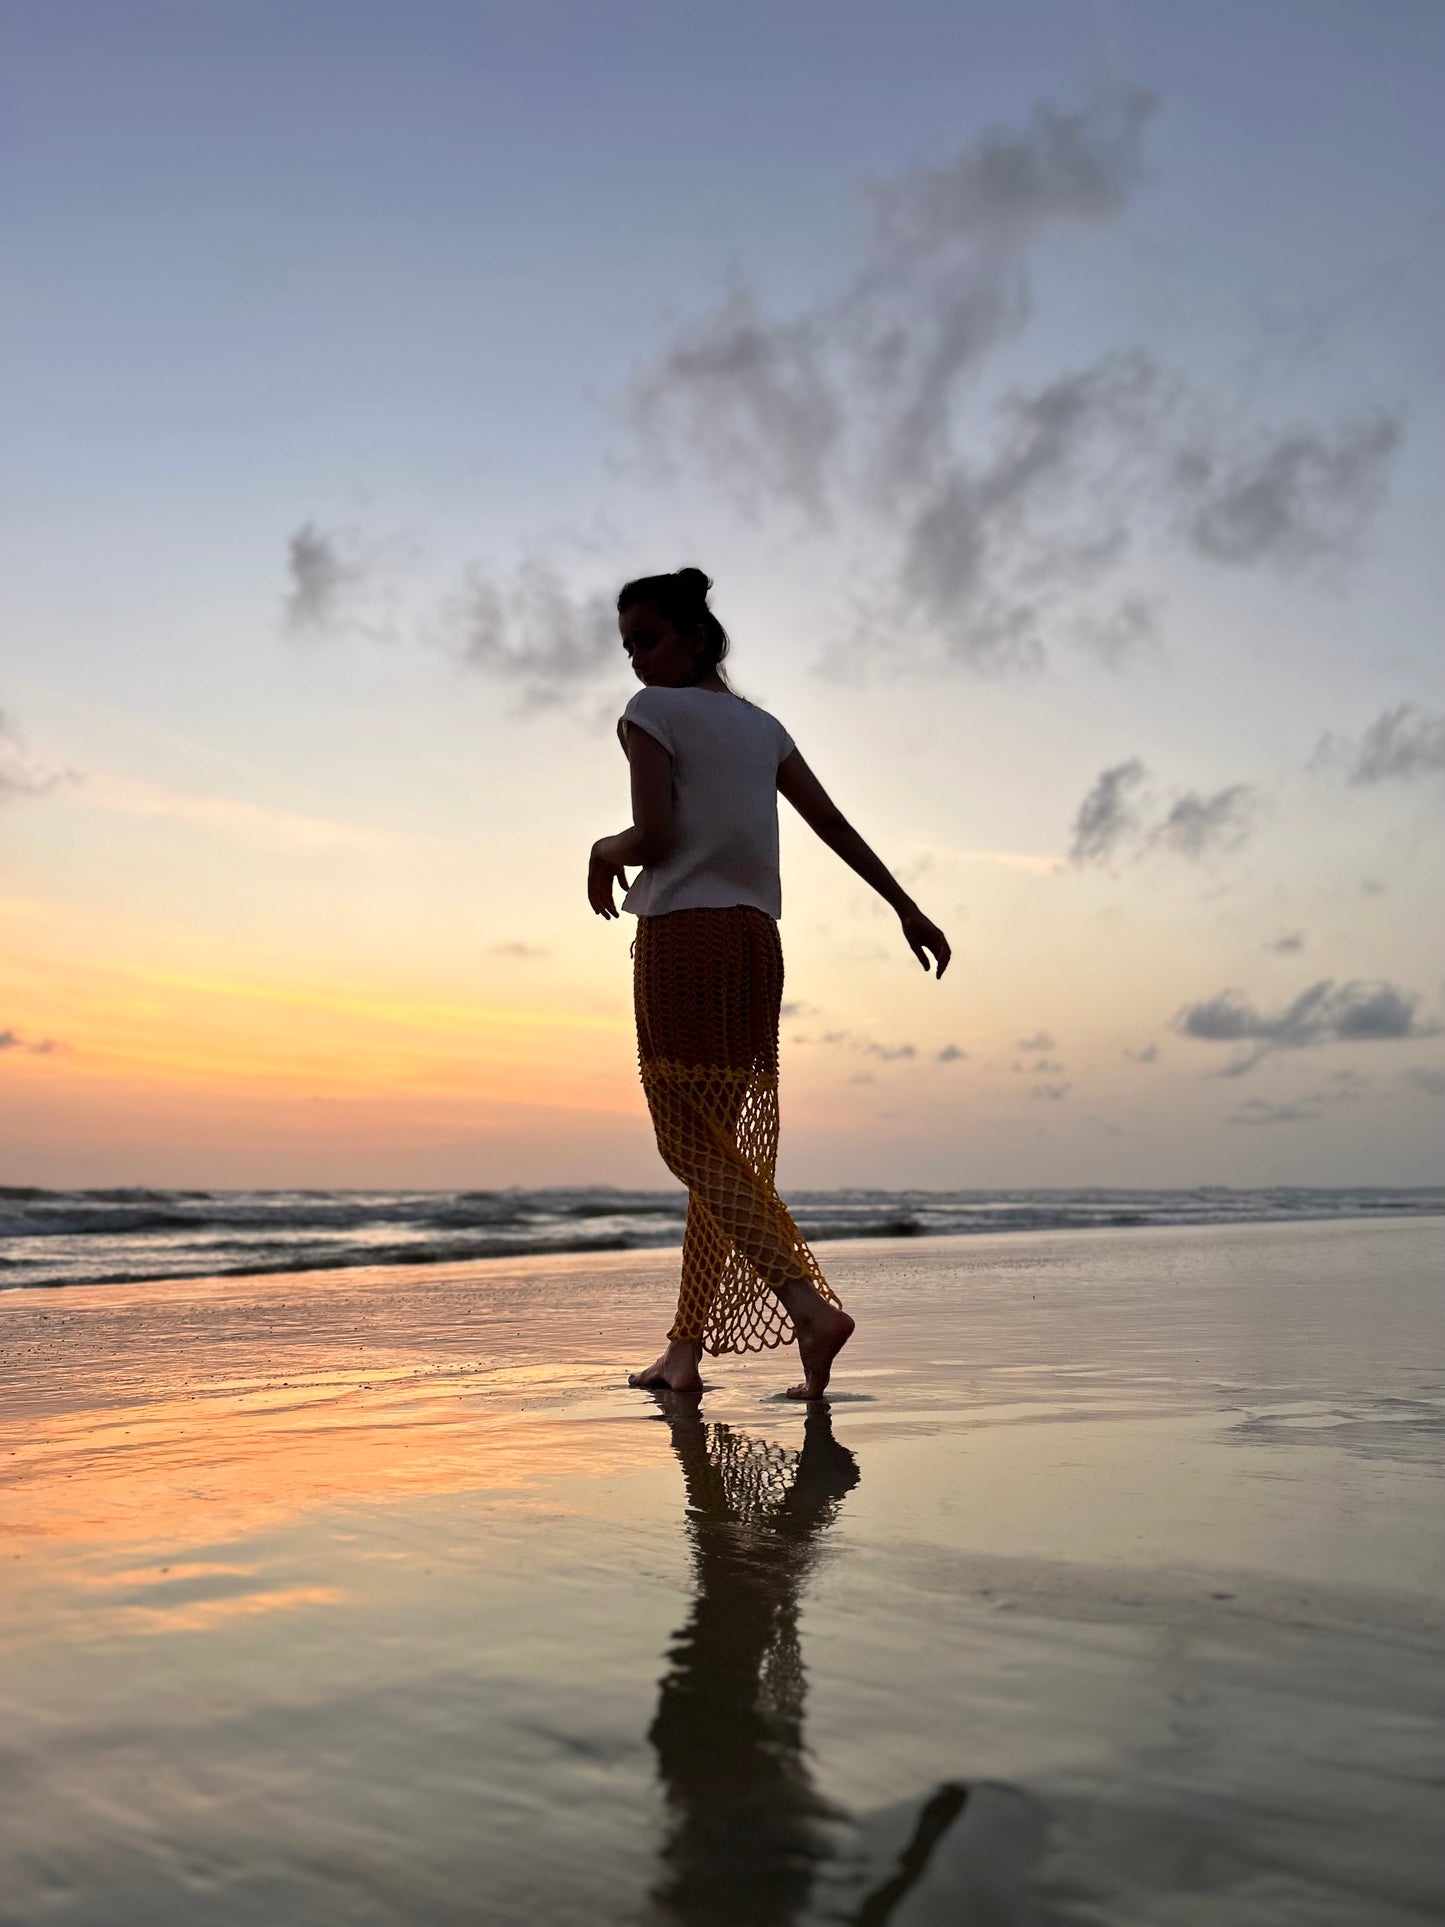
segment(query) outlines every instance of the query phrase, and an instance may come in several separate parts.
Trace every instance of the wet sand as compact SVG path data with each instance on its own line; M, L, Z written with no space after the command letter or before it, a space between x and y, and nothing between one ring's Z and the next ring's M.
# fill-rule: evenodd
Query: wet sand
M825 1408L783 1401L792 1358L708 1361L702 1409L627 1389L625 1373L655 1354L676 1260L667 1253L1 1294L0 1921L113 1927L178 1923L860 1923L1379 1923L1437 1921L1445 1908L1439 1825L1445 1758L1445 1220L831 1244L824 1261L861 1325Z

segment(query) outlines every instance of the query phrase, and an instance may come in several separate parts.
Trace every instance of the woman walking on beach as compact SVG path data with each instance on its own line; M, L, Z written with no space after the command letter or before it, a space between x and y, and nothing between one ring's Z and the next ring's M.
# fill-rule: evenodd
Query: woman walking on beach
M664 1352L631 1384L700 1393L700 1354L759 1350L797 1339L804 1375L788 1395L808 1399L823 1396L835 1357L855 1329L776 1192L778 1039L783 970L777 923L781 908L776 798L781 792L820 838L897 911L905 939L923 967L944 974L949 944L834 805L777 719L732 692L721 667L729 638L707 603L710 579L691 568L628 582L617 599L622 644L643 687L628 703L617 729L630 765L633 823L592 845L587 894L596 914L615 918L614 881L625 891L622 908L638 916L634 987L641 1077L662 1158L689 1191L677 1312ZM642 872L629 887L626 869L639 866Z

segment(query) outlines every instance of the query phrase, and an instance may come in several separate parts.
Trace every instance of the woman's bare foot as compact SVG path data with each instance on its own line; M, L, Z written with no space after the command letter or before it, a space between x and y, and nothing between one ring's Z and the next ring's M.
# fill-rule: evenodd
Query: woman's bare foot
M822 1298L807 1281L797 1280L780 1289L778 1294L793 1323L805 1376L801 1382L787 1388L787 1397L803 1400L817 1399L824 1396L835 1357L853 1334L855 1322L851 1316Z
M631 1374L628 1380L630 1386L651 1389L669 1389L675 1392L700 1395L703 1389L699 1368L702 1346L697 1341L670 1341L664 1351L653 1364L643 1371Z

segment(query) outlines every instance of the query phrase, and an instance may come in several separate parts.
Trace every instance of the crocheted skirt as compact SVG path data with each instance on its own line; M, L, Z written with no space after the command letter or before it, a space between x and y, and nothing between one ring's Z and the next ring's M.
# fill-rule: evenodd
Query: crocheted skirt
M772 1288L803 1276L831 1303L839 1302L774 1188L778 1135L778 1030L784 966L776 921L760 910L742 907L680 911L639 920L634 956L634 990L641 1077L663 1161L689 1191L677 1316L669 1337L700 1342L712 1354L766 1349L792 1340L794 1330Z

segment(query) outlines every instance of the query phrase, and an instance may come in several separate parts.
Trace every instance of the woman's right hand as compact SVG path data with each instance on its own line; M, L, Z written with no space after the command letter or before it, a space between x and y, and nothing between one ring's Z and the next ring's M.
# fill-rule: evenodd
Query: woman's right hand
M930 967L930 951L936 962L936 975L940 979L947 968L951 955L950 946L942 931L915 906L899 913L904 938L926 972Z
M613 895L614 880L620 885L624 894L630 888L624 865L607 848L613 839L603 838L593 845L590 853L587 885L589 902L594 912L605 919L618 917L620 913Z

